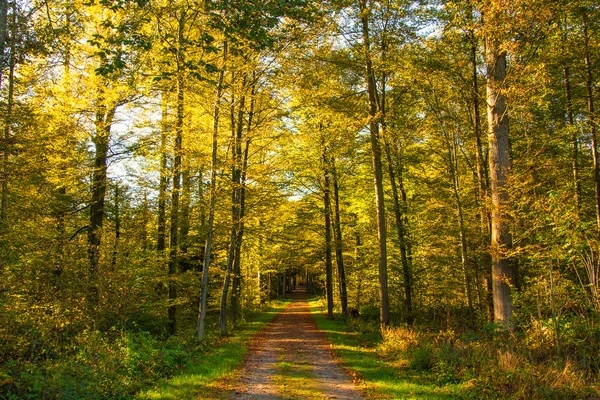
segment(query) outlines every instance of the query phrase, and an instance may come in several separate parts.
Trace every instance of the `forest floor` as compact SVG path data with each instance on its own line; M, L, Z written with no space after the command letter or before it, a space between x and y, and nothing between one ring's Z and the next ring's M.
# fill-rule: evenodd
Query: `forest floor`
M325 335L318 327L311 313L306 294L301 286L292 295L292 302L254 338L241 371L239 380L232 391L230 399L364 399L363 395L354 384L352 378L345 371L341 369L333 355L329 342Z

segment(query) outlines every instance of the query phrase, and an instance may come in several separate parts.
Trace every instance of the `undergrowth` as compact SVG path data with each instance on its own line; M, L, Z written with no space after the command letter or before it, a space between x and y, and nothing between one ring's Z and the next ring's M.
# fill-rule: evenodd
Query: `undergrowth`
M590 400L600 398L599 372L597 366L600 355L596 338L600 331L597 325L574 321L564 322L570 329L563 329L560 355L552 340L548 336L543 324L537 323L526 326L517 334L511 335L496 332L491 326L478 332L459 333L452 331L427 331L401 326L380 329L376 321L356 319L344 319L341 315L334 320L325 319L318 301L312 301L311 306L319 325L328 335L333 347L343 363L371 398L521 399L535 400L557 399Z
M274 309L256 314L232 336L225 338L218 337L214 328L205 341L200 343L191 334L168 337L133 328L127 330L111 329L103 331L97 330L83 330L59 347L46 338L37 337L39 350L29 355L23 351L20 357L8 357L0 366L0 399L81 399L130 398L141 391L147 390L159 384L159 388L146 397L163 398L161 394L160 382L168 382L170 377L181 375L193 369L199 374L215 376L215 372L223 373L230 370L240 363L251 336L282 308L281 303ZM30 353L33 345L29 343L27 348ZM36 341L34 335L28 341Z

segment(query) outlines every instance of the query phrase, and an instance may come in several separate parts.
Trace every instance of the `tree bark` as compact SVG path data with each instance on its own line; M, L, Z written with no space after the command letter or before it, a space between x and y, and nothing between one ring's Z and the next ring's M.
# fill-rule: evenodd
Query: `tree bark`
M168 309L169 331L174 336L177 332L177 307L175 303L177 296L177 278L179 270L180 252L179 234L180 222L180 203L182 172L182 162L183 150L182 146L184 113L184 68L185 62L183 52L183 31L186 13L182 12L179 22L178 29L178 39L176 89L177 93L176 108L175 133L175 140L173 150L173 154L174 160L173 165L170 231L169 262L168 276L169 274L168 289L169 306Z
M232 290L231 309L232 321L234 325L237 324L240 309L239 304L241 296L241 250L244 232L244 221L246 210L245 204L246 196L247 171L250 141L250 134L252 127L254 117L255 101L255 91L256 79L254 75L250 96L251 96L250 106L248 114L247 129L241 172L240 187L240 202L239 225L236 242L236 253L234 259Z
M327 310L328 318L333 318L333 285L332 274L333 270L332 261L332 246L331 217L330 185L330 175L325 145L323 142L323 151L322 158L324 178L324 185L323 189L324 193L324 206L325 228L325 258L326 280Z
M232 192L231 229L226 271L221 295L220 312L220 327L221 335L227 335L227 300L229 288L235 262L240 225L241 180L242 168L241 164L242 152L242 148L241 144L243 129L243 116L245 105L245 96L241 95L238 110L237 122L234 125L234 117L235 113L233 103L231 112L233 133L232 158L231 174Z
M97 304L99 299L98 280L98 270L100 255L100 249L102 229L104 217L104 208L107 184L107 160L112 122L116 111L116 105L107 105L102 92L100 88L96 102L95 128L96 132L92 139L95 151L95 160L91 186L90 215L87 240L88 242L88 268L87 291L87 301L89 306L93 308Z
M591 140L592 153L593 159L593 172L596 212L597 234L600 238L600 169L598 157L598 151L595 115L593 88L594 85L589 45L588 24L587 10L582 11L584 41L584 54L586 70L586 85L588 113L587 118Z
M453 189L459 225L461 248L461 258L465 282L467 301L471 323L471 327L475 329L475 317L472 298L471 285L471 277L468 266L468 247L464 219L463 206L460 194L460 183L458 173L458 159L456 139L453 135L449 150L450 171L452 176L453 185Z
M506 56L494 39L488 37L486 45L488 121L489 159L489 168L491 179L492 212L491 241L492 265L492 278L495 322L504 330L515 331L515 322L513 318L512 289L514 285L514 270L506 252L512 248L512 237L508 225L510 201L507 185L510 174L509 133L509 123L506 104L506 97L503 91L505 85L506 71Z
M166 248L166 205L168 181L168 176L167 165L168 161L167 146L169 132L168 113L168 92L165 88L162 92L161 105L162 110L161 125L160 154L160 171L159 186L158 203L157 240L156 249L160 257Z
M211 255L216 196L217 160L218 146L219 118L223 89L224 74L227 61L228 47L226 42L224 42L223 55L223 61L217 84L217 90L214 109L211 158L211 171L209 197L209 212L206 230L206 243L205 247L203 269L199 309L199 315L197 327L197 336L199 340L203 340L205 335L205 323L207 299L208 281L208 271L210 264Z
M486 249L490 244L490 235L491 219L487 208L487 204L489 183L489 175L484 155L481 128L479 88L477 54L478 40L473 29L469 29L469 40L471 44L470 55L472 78L472 93L473 121L473 130L476 143L476 153L477 175L479 194L478 198L480 210L480 225L481 239L480 243L481 255L480 265L487 266L492 262ZM489 322L493 321L494 312L493 305L493 294L491 273L486 266L483 272L484 280L487 284L485 288L485 304L487 311ZM480 287L477 283L480 309L483 311L484 305L480 291ZM477 268L475 279L478 283L479 268ZM473 23L472 9L471 11L471 22Z
M401 208L397 181L396 180L396 171L397 169L400 182L402 182L402 166L396 168L392 158L391 149L391 144L387 138L387 132L386 113L387 109L386 102L386 77L384 73L382 80L382 91L380 108L382 115L382 135L384 142L384 148L388 166L388 172L391 185L399 247L400 247L404 289L405 295L405 303L406 321L410 327L413 325L414 320L412 300L412 257L410 253L406 238L407 227L406 220L406 211L407 211L405 194L402 189L403 205Z
M3 162L0 207L0 225L3 229L6 227L8 215L8 196L9 190L8 186L10 170L9 161L11 146L11 137L12 119L14 100L14 75L16 60L15 48L16 22L16 0L12 5L12 14L11 29L12 33L10 41L9 58L9 72L8 95L4 125ZM5 3L0 11L3 15L1 16L4 27L4 39L7 35L6 30L6 20L7 8ZM1 53L2 61L0 67L0 71L2 71L4 64L3 58L5 54ZM2 50L4 52L4 42Z
M564 77L566 101L567 125L571 132L572 152L572 164L574 189L575 206L579 215L581 208L581 183L579 177L579 154L578 133L574 123L574 115L572 105L572 99L569 67L565 64L563 68Z
M565 109L566 113L566 124L571 136L572 148L572 163L574 191L574 197L576 209L579 216L581 209L581 184L579 176L579 142L578 133L574 121L574 115L572 97L570 68L569 67L567 61L563 61L563 68L564 84L566 105ZM562 50L564 54L568 36L566 22L560 24L562 32Z
M369 28L369 11L367 7L367 0L359 0L359 4L363 42L363 46L366 68L367 89L369 102L369 125L373 167L374 171L374 182L376 198L377 219L379 246L379 273L380 295L380 323L387 326L390 317L388 283L387 258L387 230L386 226L383 181L383 177L379 131L379 125L377 109L377 90L371 57L370 37Z
M111 266L113 269L116 267L118 254L118 246L121 234L121 189L116 181L114 189L114 202L115 236L112 253Z
M340 298L342 313L347 315L348 308L348 304L345 267L343 257L343 247L340 212L339 199L339 189L338 176L334 160L332 157L331 167L332 171L334 195L334 218L335 248L336 260L338 271Z

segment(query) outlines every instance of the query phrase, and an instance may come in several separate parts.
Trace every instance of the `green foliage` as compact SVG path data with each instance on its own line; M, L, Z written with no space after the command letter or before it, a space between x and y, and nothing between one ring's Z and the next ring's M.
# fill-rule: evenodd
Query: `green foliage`
M585 323L572 321L563 324L563 351L569 354L557 355L551 340L541 333L551 327L536 325L517 337L483 331L479 334L460 334L450 331L434 333L403 327L386 328L379 334L377 326L354 321L349 324L339 321L329 321L320 314L322 309L312 302L313 312L320 327L326 331L343 363L375 398L410 396L417 385L425 397L446 394L451 398L472 399L487 398L508 399L594 399L600 395L600 389L596 379L598 372L588 363L599 356L596 347L590 340L597 335L597 328L592 328ZM365 328L371 332L367 334L360 332ZM586 338L577 335L587 331Z
M9 397L13 395L30 398L57 398L68 399L87 398L91 399L110 398L124 398L161 379L171 375L187 362L193 352L193 347L180 338L158 339L145 332L120 332L116 330L105 332L86 330L75 336L69 345L62 349L60 355L48 356L34 363L9 360L3 366L6 372L13 380L13 384L3 386L3 395Z
M0 366L0 394L3 398L56 399L82 399L129 398L143 390L147 390L170 377L177 376L174 381L184 379L186 374L193 374L198 385L207 384L240 365L252 336L267 322L272 319L286 303L281 303L263 313L251 315L250 321L226 341L218 341L216 337L211 337L212 345L200 345L192 338L182 336L160 337L144 331L122 331L115 329L103 332L95 330L85 330L71 338L70 342L62 348L48 348L43 357L25 362L23 356L9 359ZM156 398L157 391L166 390L160 388L146 393L143 398ZM171 383L164 383L164 387L170 387Z

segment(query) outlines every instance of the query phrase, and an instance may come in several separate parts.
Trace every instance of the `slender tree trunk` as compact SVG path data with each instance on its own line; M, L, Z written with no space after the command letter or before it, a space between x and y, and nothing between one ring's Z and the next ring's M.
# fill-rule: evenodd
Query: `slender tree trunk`
M102 229L104 217L104 206L106 194L107 182L107 160L111 127L116 109L116 105L106 105L103 95L100 89L97 99L95 125L96 131L92 140L95 150L95 161L91 185L90 218L88 230L88 263L87 298L89 306L93 308L97 304L99 299L98 280L98 270L100 255L100 249Z
M191 207L190 201L191 183L190 169L189 162L182 165L182 179L181 202L180 231L179 233L180 237L180 259L184 265L187 264L187 259L186 261L189 246L189 242L190 220L189 222Z
M362 287L363 267L362 245L361 242L360 233L357 229L355 235L356 236L355 247L355 255L356 263L358 264L358 268L354 268L357 270L357 294L355 306L357 311L360 312L361 306Z
M512 289L514 285L514 270L506 252L512 248L512 236L508 225L510 201L510 197L506 186L510 175L509 137L509 122L504 91L506 72L506 54L500 50L499 45L493 38L487 38L486 49L487 77L489 160L489 167L491 178L492 216L491 239L492 265L492 276L494 303L494 315L496 323L503 329L514 332L515 322L513 318Z
M1 191L0 208L0 225L2 228L6 227L8 212L8 186L10 169L9 164L9 160L11 147L11 137L12 119L14 100L14 73L16 61L15 47L16 23L16 1L14 1L12 7L12 18L11 29L12 33L10 42L9 63L9 72L8 95L5 119L4 124L3 165ZM7 8L5 3L0 11L4 15L0 16L1 23L5 24L4 28L4 40L6 37L6 20ZM0 53L2 57L2 62L0 66L0 74L4 66L4 54ZM4 52L4 41L3 43L2 51Z
M175 335L177 332L177 307L175 303L177 296L177 278L179 270L180 254L179 232L180 224L180 203L182 172L182 164L183 150L182 146L184 115L184 68L185 62L182 48L183 44L183 33L185 18L183 11L179 21L178 33L177 71L176 84L177 97L176 102L175 139L173 150L173 169L171 207L170 228L169 265L169 274L168 289L169 305L168 309L169 329L170 334Z
M369 101L369 114L370 120L369 124L373 166L374 172L374 184L375 188L378 228L379 250L379 273L380 295L380 323L387 326L390 317L388 283L387 258L387 233L385 213L383 182L383 177L379 131L379 123L377 113L377 90L371 57L370 37L369 28L369 12L367 6L367 0L358 0L361 14L361 22L364 52L366 67L367 88Z
M598 151L594 103L593 87L594 85L592 69L592 64L590 58L588 27L588 20L587 11L584 10L582 15L583 19L584 47L584 53L586 69L586 86L588 105L588 113L587 118L591 140L593 160L593 172L595 193L596 213L596 218L598 235L600 236L600 169L598 157Z
M0 88L2 87L2 83L4 68L6 64L5 62L4 55L8 38L8 0L0 0Z
M232 103L232 114L231 112L233 135L231 176L232 188L232 203L231 220L232 222L226 272L221 296L220 313L220 327L221 335L227 335L227 298L235 261L240 224L241 179L242 169L241 163L242 153L242 149L241 145L243 129L243 116L245 105L245 96L242 94L239 105L237 123L233 125L234 119L234 106Z
M232 321L234 325L237 324L240 312L239 301L241 294L241 250L244 232L244 221L246 210L245 206L246 194L247 171L250 141L250 134L253 128L253 123L255 107L256 79L256 73L253 72L250 96L250 105L248 115L245 144L244 149L242 163L240 185L240 202L239 227L236 242L236 253L234 259L232 290L231 309ZM242 121L240 118L240 126Z
M339 185L337 175L338 177L334 159L332 157L332 171L334 194L334 222L335 244L336 262L337 262L339 282L340 296L341 305L343 314L347 314L348 310L348 304L345 267L343 257L343 245L341 228L341 224L339 200Z
M572 105L572 99L569 67L565 64L563 68L564 77L566 100L567 124L571 132L572 150L572 164L574 188L575 205L578 213L581 211L581 183L579 177L579 154L578 133L574 123L574 115Z
M475 329L475 317L472 298L471 287L471 278L468 266L468 246L467 242L462 201L460 195L460 184L458 174L458 159L456 138L452 137L452 142L449 149L450 157L450 171L452 176L453 186L453 190L457 212L459 227L461 246L461 257L463 270L464 274L467 300L471 322L471 327Z
M165 88L162 92L161 106L162 110L161 127L160 154L160 174L159 183L158 206L158 219L157 223L158 227L156 248L160 257L166 248L166 205L168 181L168 176L167 165L168 161L167 146L169 132L168 113L168 92Z
M563 70L566 106L566 124L571 136L572 148L572 167L573 173L574 195L575 204L578 215L581 213L581 183L579 177L579 142L578 133L574 121L574 116L572 99L571 80L570 68L569 67L567 61L563 61ZM565 55L565 47L567 43L568 35L568 31L566 22L561 22L560 26L562 31L562 46L563 58Z
M211 158L211 172L209 198L209 212L207 224L206 243L205 247L199 311L199 315L197 327L197 336L199 340L203 340L205 333L205 323L207 299L208 281L208 271L210 264L211 255L216 196L217 161L218 145L219 121L219 116L223 91L223 83L228 51L227 42L224 42L223 57L223 63L219 75L214 109Z
M323 154L322 158L324 175L324 206L325 228L325 253L326 282L327 308L328 318L333 318L333 286L332 275L333 269L332 265L331 220L330 184L330 177L325 145L323 144Z
M386 84L387 78L385 72L382 76L382 90L380 108L382 116L382 134L384 145L385 153L388 165L388 170L392 191L392 195L394 203L394 210L400 250L403 275L403 280L405 295L405 303L406 321L410 327L414 321L412 301L412 258L409 252L406 237L407 228L405 223L406 217L406 200L404 190L403 193L403 203L404 207L401 207L396 179L396 175L391 153L391 145L387 138L387 102L386 98L387 92ZM402 167L396 169L401 183L402 181Z
M481 240L480 244L481 252L481 265L486 266L492 262L486 250L490 244L490 230L491 222L490 215L486 207L488 195L489 181L489 175L483 148L480 109L478 70L477 56L478 40L473 29L469 30L469 39L471 44L470 55L472 78L472 93L473 121L473 129L476 142L476 153L477 175L479 194L478 198L480 209L480 224ZM493 322L493 294L491 274L486 267L483 273L485 277L484 282L487 283L485 290L487 295L485 304L487 305L488 320ZM480 298L480 310L484 307L481 299L479 283L477 287ZM476 270L476 281L479 281L478 277L479 273Z
M115 229L115 240L113 246L111 265L113 269L116 267L118 254L118 246L121 234L121 190L117 181L114 188L114 207Z
M141 238L142 246L144 250L149 250L151 247L149 243L148 236L148 227L150 216L148 201L148 194L145 190L143 196L142 213L142 217Z

